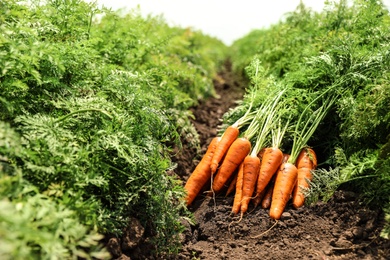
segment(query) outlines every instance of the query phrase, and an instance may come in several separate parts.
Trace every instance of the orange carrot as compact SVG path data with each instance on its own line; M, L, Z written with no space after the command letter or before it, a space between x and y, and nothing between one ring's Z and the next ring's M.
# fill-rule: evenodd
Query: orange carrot
M295 165L289 162L282 164L276 176L274 188L272 196L272 200L270 210L270 217L275 220L279 220L289 200L295 185L297 181L297 169Z
M242 195L243 176L243 173L244 165L242 162L239 167L238 174L237 173L236 189L233 204L232 211L235 215L236 214L240 211Z
M261 202L261 207L264 209L268 209L270 207L272 199L272 195L274 186L275 178L276 175L274 175L271 180L267 186L265 190L265 192Z
M296 165L298 170L298 177L297 183L294 188L292 199L293 205L294 208L298 208L303 206L305 199L304 190L309 188L309 184L308 180L311 181L312 179L312 175L311 171L315 169L317 165L317 160L316 155L313 149L307 147L302 149L297 159Z
M238 127L232 125L232 126L227 127L227 128L224 133L221 137L221 139L217 146L212 159L210 167L211 169L211 173L213 174L216 172L220 162L225 155L232 143L237 139L239 134L239 130Z
M268 147L270 148L266 148L262 159L260 171L257 182L256 193L259 194L265 189L268 184L275 173L276 173L280 166L282 162L283 158L283 152L277 147Z
M220 168L214 178L212 185L212 191L216 193L220 191L236 169L241 163L248 154L251 148L251 142L246 138L237 138L232 144L229 148L223 161Z
M221 137L214 137L210 143L206 152L190 176L185 185L184 189L186 190L187 194L186 198L185 198L187 206L191 204L198 194L203 187L211 177L210 163L214 153L216 147Z
M263 196L264 196L264 192L257 193L257 191L254 192L256 192L254 198L253 197L252 201L255 209L256 208L258 204L259 205L262 200ZM260 166L261 166L262 158L264 154L266 148L262 148L257 155L257 156L260 160ZM260 169L259 172L261 171L261 167ZM257 184L256 185L257 187Z
M274 189L275 181L276 174L273 175L272 178L265 189L264 196L261 202L261 206L263 209L267 209L271 206L272 198L272 193ZM282 163L286 163L290 155L286 153L284 153Z
M253 195L255 188L260 168L260 160L257 156L255 152L254 154L249 155L244 159L243 180L242 191L241 210L241 214L243 214L247 211L249 203Z
M229 185L228 190L227 188L226 195L225 194L226 198L228 196L235 190L236 186L237 178L238 178L238 174L234 174L234 176L232 180Z

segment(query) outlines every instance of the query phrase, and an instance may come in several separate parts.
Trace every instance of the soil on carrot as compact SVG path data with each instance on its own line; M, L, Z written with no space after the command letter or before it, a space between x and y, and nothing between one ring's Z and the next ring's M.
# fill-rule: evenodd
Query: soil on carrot
M306 206L296 210L288 205L280 220L276 222L269 217L269 210L258 207L254 209L252 205L239 223L239 216L232 215L231 210L233 202L233 195L225 197L223 192L215 197L198 196L189 209L194 213L196 224L183 223L188 227L182 236L182 249L176 257L169 259L368 259L390 259L390 241L380 237L380 232L384 224L383 213L378 210L365 207L358 199L358 194L348 190L338 190L328 203L320 202L311 206ZM196 149L184 146L183 151L174 159L178 166L175 170L176 174L185 182L205 152L212 138L216 136L222 115L236 104L242 97L246 83L233 75L231 71L230 63L226 61L225 68L215 81L215 87L219 96L206 100L193 109L195 117L194 124L198 131L202 147L201 152L196 153ZM123 254L116 252L117 259L158 259L150 256L140 242L134 249ZM120 250L119 246L113 246L109 251ZM134 230L132 237L138 235Z

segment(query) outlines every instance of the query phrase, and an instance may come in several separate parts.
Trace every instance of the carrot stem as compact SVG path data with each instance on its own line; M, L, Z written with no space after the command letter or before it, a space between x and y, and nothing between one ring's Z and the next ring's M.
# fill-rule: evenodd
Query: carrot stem
M324 104L311 114L309 118L301 129L300 129L303 118L305 114L315 101L322 97L326 92L324 92L307 105L298 120L295 126L294 136L292 145L291 152L288 162L295 164L295 163L302 148L306 146L308 141L314 133L320 123L332 106L337 96L329 97L324 101Z

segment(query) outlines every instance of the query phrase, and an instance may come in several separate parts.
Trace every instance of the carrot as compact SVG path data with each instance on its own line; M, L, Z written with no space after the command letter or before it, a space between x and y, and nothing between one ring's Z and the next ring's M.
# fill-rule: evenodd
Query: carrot
M263 145L264 145L266 137L269 131L271 124L268 123L270 119L274 114L272 109L270 113L268 110L270 108L272 100L268 100L269 103L264 103L262 107L258 111L254 119L248 127L245 134L248 139L257 134L257 138L256 143L252 150L251 154L246 156L243 163L242 176L242 180L239 188L237 185L236 189L241 188L240 194L235 201L234 206L232 211L236 213L240 210L241 214L240 220L242 218L244 213L247 212L250 200L253 198L254 190L255 192L256 183L260 169L261 161L264 151ZM260 200L261 194L257 194L259 195L253 199ZM268 115L266 117L264 116L268 111ZM271 108L274 109L275 105ZM279 99L280 95L277 96Z
M237 176L236 187L232 210L233 213L236 214L240 211L242 195L243 176L243 174L244 164L242 163L241 162Z
M227 188L226 195L225 194L226 198L228 196L235 190L236 186L237 178L238 178L238 174L234 174L234 176L232 180L229 185L228 190Z
M253 119L254 115L254 111L251 111L254 99L252 100L249 105L244 115L238 119L235 123L227 127L221 137L221 140L216 148L212 161L210 166L212 175L215 174L219 165L226 154L229 148L232 144L238 137L240 133L240 128L248 122Z
M298 158L299 153L306 144L315 131L321 121L325 116L333 104L337 97L338 96L332 96L327 98L318 109L313 112L307 110L320 98L327 92L325 91L316 97L312 102L307 105L301 114L295 126L295 133L290 156L287 162L282 164L276 176L271 205L270 210L270 216L274 219L280 219L280 218L297 182L298 170L295 164ZM303 122L305 113L310 113L305 122Z
M270 207L272 199L272 195L275 181L275 176L277 175L274 175L264 191L264 195L261 202L261 207L264 209L268 209Z
M263 193L257 193L257 191L254 192L256 192L254 198L253 197L252 201L254 205L254 208L256 208L260 203L264 195L264 191ZM266 148L262 148L257 155L257 156L260 160L260 166L261 164L262 158ZM260 168L259 173L261 169L262 168Z
M297 181L297 169L295 165L291 163L287 162L282 164L276 176L275 183L272 196L272 200L270 210L270 217L276 220L280 219L281 216L290 197L294 187Z
M214 178L212 185L212 191L216 193L220 191L236 169L241 163L250 151L251 145L250 141L246 138L241 137L236 139L229 148L223 161L220 168Z
M239 135L239 128L233 125L228 127L227 127L225 131L221 137L221 139L218 145L215 150L211 163L210 167L211 169L211 173L214 174L216 172L220 162L233 142L237 139Z
M304 190L309 188L309 181L311 181L313 177L311 171L315 169L317 165L317 160L316 155L313 149L307 147L302 149L298 157L296 164L298 171L298 180L293 192L292 200L294 208L298 208L303 206L305 199Z
M202 158L187 181L184 188L187 193L187 195L185 199L187 206L191 204L198 194L203 187L211 177L210 165L212 156L213 156L215 149L217 145L220 140L220 137L214 137L210 143L206 152Z
M260 204L261 201L261 206L263 209L267 209L270 207L272 199L272 195L275 181L276 174L274 174L266 187L260 194L259 198L261 198L259 200L257 199L254 200L254 203L256 206ZM287 161L290 155L288 154L283 154L283 158L282 163L288 162Z
M280 124L280 117L276 114L277 108L283 103L278 103L281 96L284 92L284 90L280 90L276 96L269 100L270 103L265 106L266 112L265 111L266 117L260 120L261 128L256 145L257 150L257 154L261 156L261 163L259 166L258 172L256 174L257 178L252 182L256 187L256 191L253 202L256 208L260 203L265 191L264 190L267 185L272 177L276 172L281 163L283 155L283 152L278 148L280 144L285 131L288 125L281 131ZM272 133L272 141L273 147L264 149L265 140L269 133ZM276 123L279 123L279 127L277 133L275 134L272 128L276 126Z
M253 195L260 168L260 160L257 156L256 153L251 153L253 154L247 156L244 160L243 178L242 193L241 206L240 211L241 209L241 214L243 214L247 211L249 203Z
M282 162L283 158L283 152L277 147L270 147L265 150L262 161L260 171L257 182L257 186L256 190L257 194L258 194L264 190L268 184L275 173L276 173L280 166Z
M283 153L279 148L283 137L288 125L287 123L283 129L281 129L281 123L279 117L277 121L278 124L277 131L272 130L272 146L265 149L262 159L260 171L258 178L257 183L256 191L257 195L264 191L269 183L272 177L275 175L283 161ZM261 201L257 201L255 205L256 208Z

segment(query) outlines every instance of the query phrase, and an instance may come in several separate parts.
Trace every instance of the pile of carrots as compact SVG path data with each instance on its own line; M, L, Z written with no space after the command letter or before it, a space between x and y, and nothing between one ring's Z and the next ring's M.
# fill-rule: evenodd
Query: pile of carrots
M236 122L226 128L221 136L214 137L210 143L206 152L187 181L184 188L187 193L186 202L187 206L191 205L200 192L206 188L208 195L213 196L227 189L226 195L235 192L232 208L233 213L242 215L248 211L249 203L253 203L254 207L269 208L270 217L276 220L280 219L290 198L294 208L303 207L305 199L305 190L309 188L312 177L312 172L317 166L317 160L315 151L307 146L307 142L328 110L334 100L330 99L324 101L323 105L315 111L307 123L298 122L292 129L297 133L294 137L292 148L289 154L285 153L281 150L280 145L287 127L280 128L281 115L277 114L279 103L284 91L282 90L267 101L256 111L249 111ZM246 131L241 131L243 125L247 126Z

